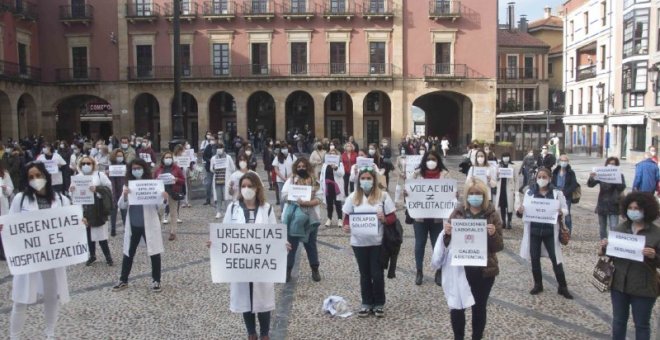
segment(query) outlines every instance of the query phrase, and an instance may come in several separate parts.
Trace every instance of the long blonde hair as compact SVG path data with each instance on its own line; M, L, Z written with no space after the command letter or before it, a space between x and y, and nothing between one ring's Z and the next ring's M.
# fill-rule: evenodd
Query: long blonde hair
M370 171L364 170L360 170L358 178L356 185L356 189L353 195L353 204L356 206L362 204L365 193L359 184L359 178L362 174L367 173L371 175L373 179L373 183L371 191L368 196L368 203L371 205L375 205L380 202L382 194L382 190L378 184L378 177L374 168Z
M462 199L464 207L469 208L469 205L467 201L468 193L473 189L478 190L483 196L482 209L486 209L490 203L490 197L491 191L489 187L481 180L473 178L464 186L464 194Z

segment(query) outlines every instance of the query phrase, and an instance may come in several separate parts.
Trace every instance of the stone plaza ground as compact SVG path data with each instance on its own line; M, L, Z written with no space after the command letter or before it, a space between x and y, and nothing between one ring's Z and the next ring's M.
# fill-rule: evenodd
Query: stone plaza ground
M102 260L89 267L80 264L67 269L72 301L61 309L57 333L59 339L246 339L242 316L229 312L229 284L211 284L208 250L204 244L208 239L208 222L215 222L213 209L196 200L192 209L181 209L181 224L174 242L164 241L162 293L152 293L149 289L151 281L149 260L144 247L139 247L128 290L113 293L110 288L118 282L122 252L122 233L109 241L116 265L110 268ZM427 243L424 284L418 287L414 283L414 239L412 226L404 225L404 238L396 279L386 279L386 317L360 319L355 315L345 319L325 316L321 309L322 301L331 294L346 298L353 311L360 305L359 275L348 237L337 227L320 227L318 240L322 282L313 282L304 249L299 251L293 283L276 285L277 310L273 313L271 339L453 339L448 310L441 288L435 285L429 265L431 246ZM598 188L586 188L586 179L592 166L602 165L603 159L577 158L571 160L584 192L582 203L573 206L574 232L570 244L564 248L564 266L570 289L576 299L568 301L556 293L557 287L549 260L542 260L545 291L537 296L528 295L532 282L530 263L519 256L522 222L514 218L513 229L504 231L505 249L498 254L500 270L490 297L485 339L605 339L611 335L611 307L609 295L600 293L588 282L597 258L598 230L597 215L593 212ZM4 338L8 333L12 280L6 265L0 264L0 333ZM24 339L43 339L42 305L28 307L29 316L24 333ZM454 176L462 183L464 176L456 171L461 157L450 157L447 163ZM632 165L622 165L628 186L632 181ZM657 306L653 316L653 334L657 340ZM631 339L634 332L631 320L628 333ZM167 237L168 226L163 226L163 238ZM398 216L403 222L403 210L398 210ZM390 185L390 193L394 191L394 180ZM468 318L467 337L471 334ZM274 191L268 195L274 203Z

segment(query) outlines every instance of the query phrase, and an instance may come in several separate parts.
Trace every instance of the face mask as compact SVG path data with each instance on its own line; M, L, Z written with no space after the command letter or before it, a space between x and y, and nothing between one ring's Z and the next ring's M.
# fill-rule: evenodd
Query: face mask
M164 165L169 166L171 166L173 161L171 158L165 158L164 161Z
M656 151L652 151L649 153L653 156L657 155L656 154Z
M479 164L483 164L485 162L485 158L483 157L478 157L477 159L477 163Z
M247 168L247 162L243 161L240 161L239 164L239 168L242 169L243 169Z
M544 149L540 152L544 155L548 154L547 153L547 149Z
M508 163L510 160L510 158L508 157L503 157L502 159L504 163Z
M331 150L335 150L335 146L334 145L330 145L329 148Z
M124 157L117 157L116 160L118 163L122 163L124 161Z
M121 146L122 149L127 149L129 145L126 143L122 143Z
M251 156L252 152L253 151L247 151L244 153L248 156Z
M143 178L142 177L144 173L144 170L142 169L132 169L132 175L137 179Z
M481 207L483 203L483 195L468 195L467 200L468 204L473 207Z
M190 145L186 145L185 148L186 149L188 150L192 148L191 147Z
M47 182L47 180L42 178L36 178L38 179L33 179L29 181L29 185L36 191L40 191L41 190L46 186Z
M641 221L644 217L644 215L642 211L638 210L634 210L628 209L627 211L627 215L630 220L636 222Z
M65 147L65 145L64 144L60 144L59 147L60 149L64 149Z
M79 154L80 150L78 149L73 149L74 154Z
M287 150L289 149L285 149L281 150L281 151L284 156L287 156L289 151Z
M561 167L564 168L568 166L568 162L564 161L561 161L559 162Z
M373 181L371 180L360 180L360 187L366 192L370 192L373 186Z
M87 175L88 173L89 175L92 171L92 166L90 165L83 165L81 168L82 172Z
M210 142L211 145L215 145L216 143L216 141L212 140Z
M425 154L425 150L419 150L419 155L423 155L422 156Z
M218 155L222 155L224 152L224 148L220 148L216 150L216 154Z
M241 188L241 194L244 199L248 200L252 200L254 199L256 195L256 191L254 189L250 188Z
M537 184L540 188L543 188L547 186L549 182L547 179L542 179L540 178L536 180Z
M48 148L42 148L42 152L43 154L47 154L49 150Z
M206 138L208 140L210 140L212 136L211 135L207 135Z
M95 156L98 152L98 150L94 148L90 150L90 154L91 156Z
M369 149L368 153L372 156L375 155L375 149Z
M400 152L400 154L404 155L405 153L405 149L401 149Z
M269 142L269 145L272 146L273 146L274 143L273 142Z
M382 143L383 148L384 147L387 147L388 145L388 143Z
M307 178L308 176L307 170L305 169L297 169L297 171L296 172L299 177L303 178Z
M529 152L528 155L529 156L533 156L533 152Z
M426 162L426 165L429 170L435 170L437 166L437 162L435 161L430 160Z

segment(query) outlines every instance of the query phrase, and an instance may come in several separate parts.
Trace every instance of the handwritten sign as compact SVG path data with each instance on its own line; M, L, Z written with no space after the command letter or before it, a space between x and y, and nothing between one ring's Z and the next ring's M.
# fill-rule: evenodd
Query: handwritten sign
M356 162L356 166L358 170L363 168L366 167L372 167L373 165L373 160L372 158L362 157L357 157Z
M557 221L560 205L558 200L552 199L534 198L526 195L523 204L524 207L523 220L526 223L532 222L550 224L555 224Z
M407 179L412 178L412 176L415 171L419 166L421 162L422 156L420 155L409 155L405 157L405 167L406 177Z
M498 166L498 162L495 160L489 160L488 163L491 167L496 167Z
M607 166L605 167L594 167L593 170L596 174L595 180L605 183L618 184L622 184L622 179L620 169L618 166Z
M514 169L512 168L498 168L499 179L500 178L513 178L514 176Z
M312 187L307 185L290 185L288 193L288 201L297 201L299 198L303 201L310 201L311 197Z
M472 177L473 177L482 181L487 185L489 185L488 177L490 168L486 167L477 167L473 166L471 171Z
M285 282L287 259L286 243L287 239L287 227L283 224L218 224L212 223L210 227L210 238L211 242L210 255L212 282L216 283L229 282Z
M643 262L643 255L642 251L645 246L645 235L636 235L625 233L610 231L608 235L608 244L607 246L606 255L619 258L623 258L639 262Z
M324 160L324 162L325 164L334 165L338 166L340 163L340 155L326 154Z
M71 186L75 188L75 189L71 194L72 203L75 204L86 205L90 205L94 204L94 193L89 189L93 184L93 176L76 175L71 177Z
M416 219L429 218L448 218L455 208L457 203L456 193L458 189L457 181L453 179L422 179L418 180L407 180L405 184L407 194L406 201L406 206L411 217Z
M184 151L184 156L188 157L192 160L196 159L195 152L195 150L193 149L187 149L185 150Z
M379 225L377 215L374 213L355 213L349 215L349 223L352 236L378 236L379 232Z
M150 154L148 153L139 153L139 158L143 159L144 161L148 163L152 163L152 159Z
M82 222L83 215L81 206L74 205L70 206L9 214L0 217L0 222L3 226L2 236L7 263L12 275L27 274L50 269L78 264L88 260L88 247L85 226Z
M162 193L164 192L164 185L162 180L133 180L128 182L129 192L128 199L129 205L144 205L161 204L163 201Z
M191 158L187 156L179 156L174 158L175 161L178 166L185 169L189 167L191 163Z
M221 157L223 158L215 158L213 161L213 169L226 169L227 167L227 158L225 157Z
M52 159L50 160L44 160L42 161L46 169L50 174L54 174L59 172L59 168L56 160Z
M488 251L487 253L487 221L484 219L452 219L451 241L450 247L451 251L451 266L476 266L485 267L487 264Z
M126 173L126 166L124 165L109 165L109 177L125 177Z
M164 185L172 185L176 183L176 178L170 173L163 173L158 176L158 179L162 181Z

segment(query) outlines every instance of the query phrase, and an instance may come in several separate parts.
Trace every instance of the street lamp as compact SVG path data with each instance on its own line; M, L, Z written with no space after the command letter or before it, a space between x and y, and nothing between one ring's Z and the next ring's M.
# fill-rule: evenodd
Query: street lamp
M172 131L173 133L171 141L169 143L169 149L172 151L177 144L183 144L183 111L181 87L180 43L180 22L181 0L172 0L173 10L173 39L174 87L174 97L173 104L174 112L172 112Z

